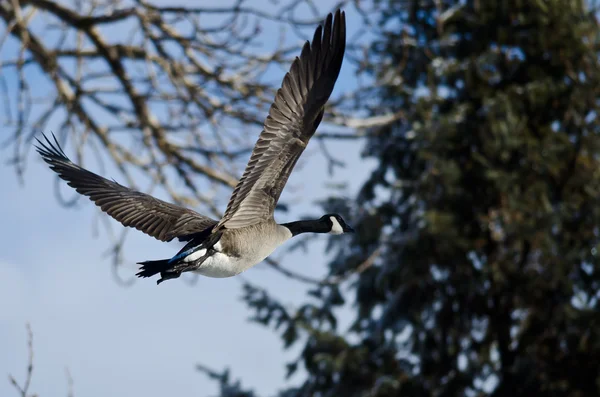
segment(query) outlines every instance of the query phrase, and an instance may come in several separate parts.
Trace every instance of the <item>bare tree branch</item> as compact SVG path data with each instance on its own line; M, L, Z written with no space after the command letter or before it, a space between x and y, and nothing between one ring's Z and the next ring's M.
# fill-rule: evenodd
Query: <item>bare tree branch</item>
M31 383L33 372L33 335L30 324L27 324L26 327L27 331L28 345L28 362L26 372L26 377L22 387L21 387L15 377L9 374L9 381L15 388L19 393L21 397L31 397L36 395L29 395L28 392Z
M67 380L67 397L74 397L74 384L72 376L69 369L67 368L66 367L65 372Z

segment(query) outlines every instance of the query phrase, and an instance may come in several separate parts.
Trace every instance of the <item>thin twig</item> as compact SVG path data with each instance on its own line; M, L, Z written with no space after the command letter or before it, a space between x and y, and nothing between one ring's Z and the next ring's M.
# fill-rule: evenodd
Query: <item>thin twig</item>
M23 386L20 386L15 377L9 374L9 379L10 383L14 386L22 397L28 397L28 391L31 383L33 371L33 335L31 327L29 323L26 326L27 331L28 343L28 362L26 372L26 378L24 382Z

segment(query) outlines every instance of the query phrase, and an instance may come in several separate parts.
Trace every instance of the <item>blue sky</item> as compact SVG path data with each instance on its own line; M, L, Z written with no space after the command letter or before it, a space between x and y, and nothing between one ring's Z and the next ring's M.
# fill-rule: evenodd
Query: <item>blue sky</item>
M29 322L34 332L35 364L31 391L43 397L65 394L67 389L65 368L69 368L73 378L75 394L80 396L171 395L215 395L217 384L194 370L197 362L218 370L230 367L233 376L262 394L271 394L284 385L284 363L296 353L284 352L279 339L272 331L248 322L249 313L240 299L242 278L263 287L292 307L302 303L307 286L286 279L263 263L237 277L226 279L199 278L193 287L180 280L167 282L157 287L154 280L141 280L126 288L119 286L113 279L109 258L104 255L111 242L103 227L95 236L94 227L104 215L88 200L79 200L75 208L67 209L59 205L54 196L55 177L37 156L31 155L28 162L24 185L20 184L12 167L2 162L0 170L4 191L0 198L0 216L5 226L0 230L0 300L2 304L0 374L12 374L22 381L25 375L27 353L25 324ZM329 151L346 161L347 166L330 177L325 170L325 162L314 141L307 150L300 165L288 182L295 192L284 191L282 200L295 203L291 213L277 215L278 222L289 221L300 215L320 212L315 202L328 194L326 183L348 182L348 194L355 194L375 163L360 158L361 142L344 141L329 144ZM136 272L135 261L171 257L182 245L178 243L162 243L133 230L128 237L125 256L130 264L119 272L127 280ZM327 262L323 249L327 236L311 246L307 253L299 251L283 255L284 248L274 254L284 266L315 278L325 274ZM355 85L347 62L334 93ZM0 395L9 396L17 394L7 381L0 381ZM119 175L108 167L102 175L119 180ZM348 25L360 23L356 15L348 13ZM0 158L7 159L11 148L0 151ZM66 186L62 191L71 196L71 192ZM116 231L120 230L117 223L111 220ZM226 199L219 205L224 210Z

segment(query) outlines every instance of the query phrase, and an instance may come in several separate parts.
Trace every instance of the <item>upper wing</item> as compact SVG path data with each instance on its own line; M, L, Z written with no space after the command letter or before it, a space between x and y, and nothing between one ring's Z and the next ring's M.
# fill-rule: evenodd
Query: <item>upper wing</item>
M135 191L91 172L71 162L62 150L54 137L55 145L44 136L46 143L37 140L40 146L36 146L37 151L56 173L79 193L88 197L105 212L125 226L133 227L161 241L169 241L176 237L185 237L191 234L204 231L218 222L186 208L171 204L141 192Z
M293 168L322 119L324 106L331 94L340 71L345 50L346 33L345 14L338 10L332 23L332 15L328 14L324 27L320 26L316 29L312 43L306 42L299 57L294 60L290 70L285 76L281 87L278 91L248 164L232 194L226 212L215 230L223 226L230 229L240 228L261 222L272 217L275 206Z

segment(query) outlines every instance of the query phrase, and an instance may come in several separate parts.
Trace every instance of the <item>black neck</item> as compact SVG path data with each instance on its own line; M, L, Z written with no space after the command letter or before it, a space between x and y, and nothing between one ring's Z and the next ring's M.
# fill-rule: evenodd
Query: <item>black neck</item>
M314 233L329 233L331 228L327 223L320 220L302 220L281 224L290 230L293 236L303 233L309 232Z

